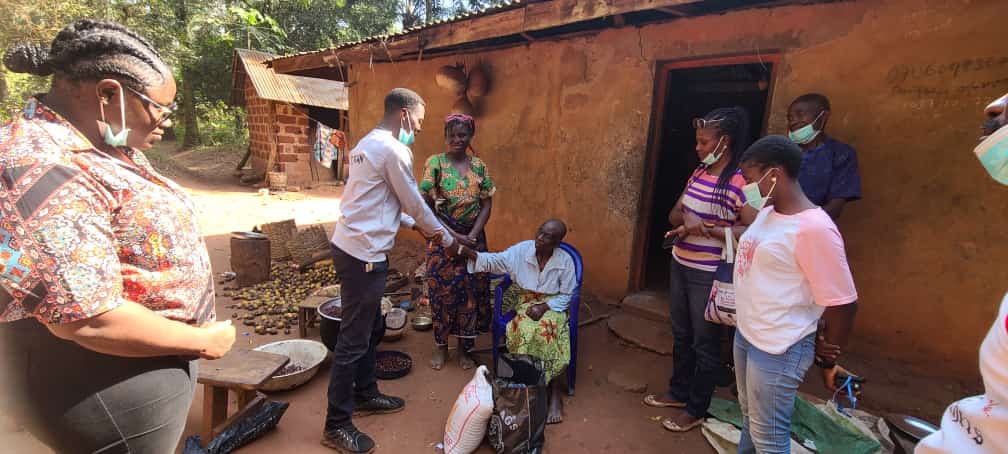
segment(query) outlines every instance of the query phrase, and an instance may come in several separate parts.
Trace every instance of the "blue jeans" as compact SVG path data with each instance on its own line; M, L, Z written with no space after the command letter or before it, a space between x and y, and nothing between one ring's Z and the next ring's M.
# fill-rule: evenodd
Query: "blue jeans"
M815 333L800 340L781 354L771 354L762 351L750 343L737 330L734 342L735 367L739 401L743 417L743 424L738 454L769 454L790 453L791 418L793 414L796 394L806 372L813 362L815 350Z

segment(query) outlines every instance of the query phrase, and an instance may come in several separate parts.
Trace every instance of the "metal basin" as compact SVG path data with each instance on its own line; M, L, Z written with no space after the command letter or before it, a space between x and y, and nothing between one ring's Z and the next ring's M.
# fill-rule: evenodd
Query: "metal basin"
M306 339L292 339L274 342L257 347L253 350L285 355L291 359L288 365L296 365L303 369L289 374L273 376L259 390L270 392L289 390L302 385L311 379L317 372L328 351L322 343Z

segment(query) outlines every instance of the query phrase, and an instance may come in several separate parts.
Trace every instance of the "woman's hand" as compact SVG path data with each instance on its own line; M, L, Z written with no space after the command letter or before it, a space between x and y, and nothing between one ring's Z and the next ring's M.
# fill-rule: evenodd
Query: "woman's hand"
M679 236L680 238L686 235L686 230L685 226L678 226L671 230L666 232L665 238L669 238L675 236Z
M839 365L836 365L831 368L823 368L822 371L825 387L832 392L836 392L838 388L835 382L837 375L844 375L852 377L858 377ZM856 394L860 394L859 390Z
M835 364L841 353L841 349L839 345L829 343L823 334L819 334L816 339L815 354L817 361L828 364Z
M476 242L472 240L467 236L459 233L452 230L451 233L456 241L470 248L474 249L477 247Z
M686 235L692 236L705 237L709 238L710 234L709 230L704 224L702 219L694 213L690 211L684 211L684 223L682 227L685 229Z
M528 317L535 321L539 321L545 314L550 308L548 304L542 303L531 306L527 309L526 314Z
M214 322L203 327L205 337L204 346L199 355L204 359L212 360L218 359L226 354L234 344L235 340L236 331L230 320L220 322Z

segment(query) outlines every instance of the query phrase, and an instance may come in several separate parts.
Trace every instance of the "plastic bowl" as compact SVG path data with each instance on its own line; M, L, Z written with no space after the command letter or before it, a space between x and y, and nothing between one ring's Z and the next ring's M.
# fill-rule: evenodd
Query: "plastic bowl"
M254 350L284 355L291 359L287 366L294 365L302 368L298 371L283 375L275 375L264 383L259 389L263 391L271 392L289 390L302 385L311 379L317 372L328 352L325 346L320 342L304 339L290 339L269 343L255 348Z

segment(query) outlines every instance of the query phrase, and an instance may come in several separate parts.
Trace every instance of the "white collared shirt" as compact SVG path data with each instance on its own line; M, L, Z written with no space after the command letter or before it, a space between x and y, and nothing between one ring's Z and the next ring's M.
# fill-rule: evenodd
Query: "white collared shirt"
M484 272L500 274L509 274L513 282L525 290L554 295L548 302L551 310L561 312L566 310L576 286L576 276L574 262L569 254L558 248L554 252L552 256L541 271L536 256L535 241L529 240L518 243L500 253L478 253L476 261L469 261L468 268L469 273Z
M365 136L349 154L349 176L340 205L341 215L336 225L331 241L334 245L353 257L366 262L382 262L395 243L395 236L401 225L409 228L415 224L428 233L442 232L444 247L451 246L454 240L426 204L420 194L412 172L413 164L412 150L393 137L391 130L375 129Z

